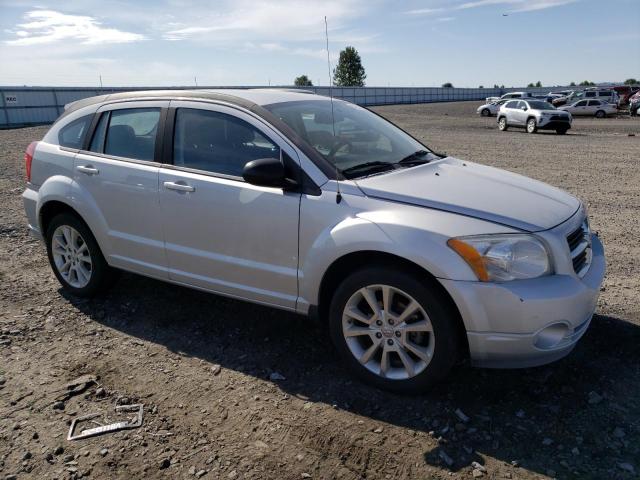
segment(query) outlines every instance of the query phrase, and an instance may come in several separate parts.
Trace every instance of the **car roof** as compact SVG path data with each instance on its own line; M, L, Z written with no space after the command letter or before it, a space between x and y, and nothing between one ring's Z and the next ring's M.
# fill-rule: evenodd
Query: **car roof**
M181 99L188 98L216 101L224 101L248 108L284 102L306 100L327 100L325 96L317 95L310 91L295 89L262 88L258 89L194 89L138 90L114 93L86 98L69 104L65 106L65 114L78 109L92 104L152 98L157 99Z

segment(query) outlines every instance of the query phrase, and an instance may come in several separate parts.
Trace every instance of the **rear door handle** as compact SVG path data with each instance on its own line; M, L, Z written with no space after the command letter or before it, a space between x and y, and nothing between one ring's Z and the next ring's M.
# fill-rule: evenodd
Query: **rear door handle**
M77 165L76 170L89 175L97 175L99 172L99 170L92 166L88 165L86 166L78 166Z
M165 188L170 189L168 190L173 190L185 192L193 192L195 191L195 187L182 183L168 182L164 182L163 184Z

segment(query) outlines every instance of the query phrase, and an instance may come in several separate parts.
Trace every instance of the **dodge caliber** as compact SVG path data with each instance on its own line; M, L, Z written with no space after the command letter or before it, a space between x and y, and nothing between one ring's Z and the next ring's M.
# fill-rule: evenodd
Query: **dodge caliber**
M459 360L468 358L473 366L507 368L541 365L562 358L571 351L590 325L605 270L603 247L597 236L592 234L584 205L568 193L526 177L438 153L375 113L350 103L302 92L263 89L211 91L153 91L109 94L71 103L41 141L30 144L25 155L27 183L23 196L30 232L44 241L53 272L64 288L75 296L90 297L107 288L120 269L180 285L316 317L326 324L342 362L361 379L379 387L404 392L422 391L444 377Z

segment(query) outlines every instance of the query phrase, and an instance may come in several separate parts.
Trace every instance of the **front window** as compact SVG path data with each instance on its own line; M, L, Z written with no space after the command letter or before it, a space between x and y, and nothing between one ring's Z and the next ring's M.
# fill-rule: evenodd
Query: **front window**
M334 101L332 106L330 100L313 100L276 103L264 107L284 122L299 135L323 157L350 178L366 175L372 172L366 168L359 171L359 167L370 166L394 168L403 160L420 161L425 162L438 158L423 145L386 120L359 106L341 101Z
M242 177L244 167L250 161L263 158L280 158L280 149L253 126L243 120L224 113L206 110L179 108L176 113L173 153L173 165L220 174Z

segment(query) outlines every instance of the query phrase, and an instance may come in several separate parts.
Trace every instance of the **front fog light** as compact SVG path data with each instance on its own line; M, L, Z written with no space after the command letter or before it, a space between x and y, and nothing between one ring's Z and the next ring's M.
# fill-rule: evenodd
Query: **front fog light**
M472 269L480 281L505 281L535 278L550 274L551 270L550 256L546 247L542 241L533 235L517 235L490 235L467 237L453 238L448 241L448 245L462 257Z

